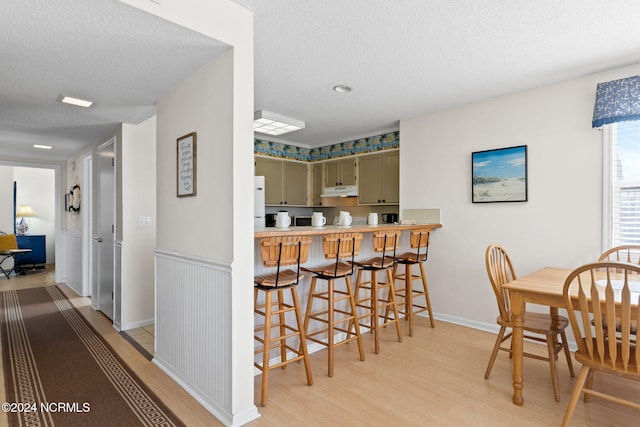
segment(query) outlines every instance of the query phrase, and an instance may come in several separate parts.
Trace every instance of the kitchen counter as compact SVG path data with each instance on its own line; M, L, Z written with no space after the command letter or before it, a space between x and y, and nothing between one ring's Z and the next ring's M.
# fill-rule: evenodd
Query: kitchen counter
M383 224L374 225L358 224L348 226L343 226L331 225L320 227L314 227L306 226L282 228L271 227L259 228L255 229L254 234L254 238L274 237L278 236L297 235L321 235L345 232L352 232L371 233L376 231L395 230L420 230L418 229L431 230L441 228L441 224L436 223L407 225L395 224Z

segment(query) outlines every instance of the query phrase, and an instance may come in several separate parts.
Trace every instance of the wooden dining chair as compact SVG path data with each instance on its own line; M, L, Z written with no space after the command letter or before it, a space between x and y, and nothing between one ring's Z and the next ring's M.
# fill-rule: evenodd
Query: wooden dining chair
M606 261L613 261L631 263L640 265L640 245L621 245L612 248L604 252L598 259L599 262ZM636 321L632 321L631 326L631 332L633 335L637 335L638 324ZM616 330L620 332L620 320L616 318ZM603 319L603 326L608 328L608 322L606 316Z
M640 264L640 245L621 245L612 248L606 251L599 257L598 261L612 261L625 262L635 264Z
M500 328L485 374L484 378L488 379L497 355L500 350L512 353L511 346L503 347L503 343L511 338L513 329L509 293L501 287L507 283L516 279L516 274L509 256L503 247L494 243L488 247L485 254L485 258L487 273L497 300L499 311L497 322ZM524 356L540 360L545 360L549 363L555 400L560 402L556 364L557 355L564 350L571 376L575 376L567 341L565 331L569 324L568 318L560 316L554 317L548 314L531 312L526 312L524 318L524 338L546 343L548 356L546 357L524 352ZM507 334L507 328L511 330Z
M583 365L579 374L563 419L562 426L568 426L575 410L580 394L584 392L584 401L588 402L588 396L596 396L622 405L640 409L640 402L631 401L609 394L608 390L599 391L593 390L593 372L600 372L633 380L640 381L640 354L636 348L634 337L631 332L631 322L640 320L638 309L640 304L639 282L640 266L627 263L606 261L588 264L575 269L566 279L563 292L571 326L578 348L575 354L575 359ZM620 331L604 327L602 321L604 317L620 319Z

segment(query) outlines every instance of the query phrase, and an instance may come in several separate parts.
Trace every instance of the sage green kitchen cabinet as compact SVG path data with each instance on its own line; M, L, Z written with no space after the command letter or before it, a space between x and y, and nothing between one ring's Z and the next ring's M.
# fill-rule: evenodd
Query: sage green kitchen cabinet
M348 158L339 160L334 160L325 162L325 186L328 187L352 185L356 185L356 157L353 156Z
M311 173L313 181L312 190L313 188L313 198L312 202L313 206L322 206L322 200L321 196L323 189L323 174L324 164L320 163L312 164L312 173Z
M359 204L399 204L399 151L393 151L360 156L359 161L359 173L358 196Z
M302 206L307 205L307 164L298 162L260 157L255 157L255 176L265 176L265 204L273 206L287 205Z

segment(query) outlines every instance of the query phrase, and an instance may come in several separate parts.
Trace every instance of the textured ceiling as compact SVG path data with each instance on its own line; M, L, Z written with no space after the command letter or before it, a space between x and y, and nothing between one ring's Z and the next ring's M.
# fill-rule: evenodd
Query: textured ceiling
M201 67L227 47L216 41L113 0L15 1L0 1L0 59L0 155L15 157L65 159L90 143L98 142L120 123L138 123L155 114L155 101L168 90ZM56 102L61 94L95 101L93 108L83 109ZM51 151L34 150L33 143L54 145Z
M234 0L255 13L255 110L262 109L304 120L307 128L278 138L282 141L313 147L370 135L395 127L401 119L622 66L640 62L640 2L634 0L252 0ZM95 142L121 122L136 123L155 113L154 100L227 48L213 40L113 0L13 1L0 1L0 156L66 158L90 142ZM86 111L55 102L61 93L96 100L96 106ZM349 94L336 94L330 89L337 84L349 84L355 89ZM49 152L35 152L31 147L34 142L49 143L56 147Z
M640 61L640 2L635 0L450 0L234 0L254 12L255 30L255 110L267 110L306 121L306 129L288 134L278 139L310 146L325 145L371 134L397 124L401 119L593 73ZM337 84L350 84L354 90L348 94L337 94L330 89Z

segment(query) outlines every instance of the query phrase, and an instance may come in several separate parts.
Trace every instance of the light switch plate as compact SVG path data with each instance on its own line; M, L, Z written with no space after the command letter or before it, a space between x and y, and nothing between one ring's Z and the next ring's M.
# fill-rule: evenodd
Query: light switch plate
M150 217L140 216L138 219L137 224L138 222L138 228L150 228L151 226L151 219Z

